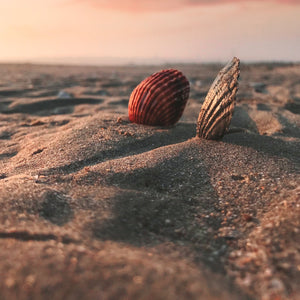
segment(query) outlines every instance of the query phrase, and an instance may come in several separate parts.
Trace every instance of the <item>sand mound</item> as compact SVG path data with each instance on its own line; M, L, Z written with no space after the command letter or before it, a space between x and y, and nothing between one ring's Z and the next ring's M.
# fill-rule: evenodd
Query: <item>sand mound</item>
M196 120L206 93L220 66L216 65L177 66L191 81L191 95L183 117L177 125L168 128L144 126L130 123L127 117L127 106L130 92L143 78L160 69L159 67L121 67L117 68L5 65L0 65L0 214L1 272L0 299L261 299L299 299L300 257L299 253L300 235L299 165L300 141L299 123L300 65L262 65L242 65L240 87L237 105L229 133L220 141L207 141L196 138Z

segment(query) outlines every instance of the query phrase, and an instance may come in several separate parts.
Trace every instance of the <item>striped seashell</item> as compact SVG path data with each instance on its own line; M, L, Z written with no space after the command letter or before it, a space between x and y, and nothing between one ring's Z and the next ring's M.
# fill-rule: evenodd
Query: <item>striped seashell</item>
M141 82L133 91L130 97L128 108L129 120L134 123L149 125L159 125L166 126L175 124L181 117L188 99L190 87L187 78L180 71L174 69L164 70L153 74Z
M197 123L197 137L216 140L222 138L228 129L230 124L235 105L235 100L238 87L238 80L240 72L239 66L240 62L238 58L234 57L219 73L212 85L201 108Z

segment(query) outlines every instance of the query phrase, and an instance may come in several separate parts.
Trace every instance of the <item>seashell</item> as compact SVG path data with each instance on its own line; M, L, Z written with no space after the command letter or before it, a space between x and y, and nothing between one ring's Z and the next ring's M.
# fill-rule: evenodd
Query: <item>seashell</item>
M228 129L232 118L233 110L234 112L236 94L238 89L238 80L240 72L239 66L240 62L238 58L234 57L231 62L230 62L221 70L211 86L200 111L197 123L197 137L216 140L222 138Z
M190 87L187 78L180 71L173 69L168 69L153 74L144 80L135 88L131 94L128 106L128 112L130 121L135 123L149 125L161 125L166 126L175 124L181 117L188 99Z

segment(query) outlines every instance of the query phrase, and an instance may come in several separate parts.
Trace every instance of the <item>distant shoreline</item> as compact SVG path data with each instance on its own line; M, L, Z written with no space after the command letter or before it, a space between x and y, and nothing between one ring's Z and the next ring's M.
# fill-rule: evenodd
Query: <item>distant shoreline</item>
M222 60L218 61L192 61L170 60L171 61L163 60L136 60L135 62L127 60L117 59L114 61L110 59L110 60L101 59L93 61L92 60L76 59L40 59L42 60L36 59L37 60L31 59L33 60L0 60L0 65L43 65L56 66L67 66L90 67L138 67L161 66L184 65L223 65L225 61ZM300 64L300 61L269 60L259 60L255 61L241 60L243 64L250 65L273 65L277 66L296 65Z

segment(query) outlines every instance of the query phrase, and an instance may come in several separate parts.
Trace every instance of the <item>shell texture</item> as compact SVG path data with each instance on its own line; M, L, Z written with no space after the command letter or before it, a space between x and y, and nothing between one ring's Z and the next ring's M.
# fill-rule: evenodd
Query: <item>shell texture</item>
M216 140L222 138L228 129L231 121L235 105L236 94L238 89L238 80L240 72L239 66L240 62L238 58L234 57L219 73L212 85L201 108L197 123L197 137Z
M190 87L187 78L180 71L173 69L168 69L153 74L141 82L133 91L129 99L128 112L130 121L134 123L157 126L167 126L175 124L179 120L182 115L189 96Z

